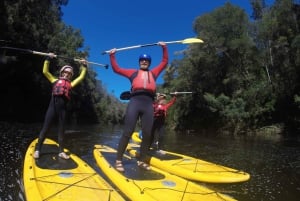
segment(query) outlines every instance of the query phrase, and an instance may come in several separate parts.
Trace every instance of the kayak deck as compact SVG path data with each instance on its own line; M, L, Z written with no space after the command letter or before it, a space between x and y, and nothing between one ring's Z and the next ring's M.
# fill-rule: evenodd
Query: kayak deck
M168 151L163 150L164 154L158 152L152 151L149 152L150 156L149 160L151 165L163 170L167 171L171 173L191 180L212 183L235 183L248 181L250 179L250 175L246 172L228 167L189 156ZM136 144L129 144L127 150L130 154L130 155L135 157L138 155L138 151L135 149L140 146ZM134 139L138 138L138 132L134 132L132 137L133 141Z
M32 142L27 150L24 161L23 178L25 193L27 201L49 200L60 201L86 201L103 199L104 200L125 200L122 196L105 181L95 170L74 154L70 154L70 159L66 160L58 157L58 147L56 143L49 139L45 139L39 159L34 159L33 156L37 139Z
M138 167L136 163L136 160L126 155L123 159L123 165L125 169L125 173L120 173L113 167L116 157L116 150L105 145L95 145L93 155L99 167L114 184L131 200L141 201L139 200L148 201L161 200L163 201L167 200L178 201L190 201L195 200L199 201L203 200L216 201L224 200L231 201L236 200L228 196L212 190L206 187L185 179L153 167L148 171Z

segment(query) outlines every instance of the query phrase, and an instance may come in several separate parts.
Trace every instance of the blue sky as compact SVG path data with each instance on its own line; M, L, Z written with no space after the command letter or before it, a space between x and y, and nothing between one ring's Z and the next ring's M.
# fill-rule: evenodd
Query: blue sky
M68 5L62 8L63 14L63 21L68 25L80 30L84 39L84 45L90 48L89 61L105 64L110 64L107 70L102 67L92 66L97 73L97 78L101 80L107 91L119 97L120 93L130 89L130 83L128 79L117 74L113 73L109 60L109 56L100 54L104 51L112 49L158 42L159 41L168 41L181 40L197 36L193 31L193 23L195 19L203 14L208 13L228 2L238 6L245 10L250 15L252 11L250 5L249 0L212 0L208 1L192 0L178 1L156 0L141 1L139 0L119 0L109 1L87 0L83 1L73 0L69 0ZM162 55L162 51L160 46L152 46L116 52L117 62L121 67L130 68L138 68L138 58L140 54L145 53L150 54L152 58L152 64L150 68L156 65L160 62ZM169 44L169 64L174 59L180 56L173 54L188 47L184 44ZM157 82L162 84L162 73ZM272 0L267 1L268 6Z

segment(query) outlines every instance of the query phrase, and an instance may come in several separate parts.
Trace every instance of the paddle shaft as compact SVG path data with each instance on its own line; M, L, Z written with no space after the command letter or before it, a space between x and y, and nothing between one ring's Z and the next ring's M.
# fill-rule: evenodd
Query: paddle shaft
M181 94L192 94L194 92L171 92L170 94L172 95Z
M50 55L52 54L36 51L35 51L27 49L18 48L10 47L0 47L2 49L6 49L10 50L21 51L26 53L39 55L44 56L52 56ZM77 61L75 62L80 62L80 59L72 58L58 55L51 55L53 56L56 58L61 58L66 60ZM87 63L91 64L105 67L106 69L108 68L108 64L103 64L87 61Z
M117 48L116 51L119 51L132 49L146 47L158 45L158 43L154 43L150 44L138 45L132 46L121 48ZM102 52L102 54L107 54L111 51L109 50L107 51Z
M194 43L202 43L204 42L200 39L196 38L189 38L182 40L173 41L163 42L166 44L181 43L185 44ZM145 47L154 46L160 44L158 43L153 43L149 44L139 45L132 46L121 48L117 48L116 51L126 50L131 49ZM102 54L107 54L111 51L109 50L102 52Z

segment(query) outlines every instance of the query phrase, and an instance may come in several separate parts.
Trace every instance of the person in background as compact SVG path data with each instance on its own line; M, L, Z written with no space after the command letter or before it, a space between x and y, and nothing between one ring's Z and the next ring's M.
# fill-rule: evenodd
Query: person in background
M49 57L44 61L43 69L43 73L46 78L53 84L52 91L51 99L46 113L44 123L39 135L39 136L35 151L33 155L34 158L39 158L41 150L43 143L55 117L59 118L58 119L58 136L59 152L58 157L65 159L69 159L69 155L64 152L64 128L66 113L66 108L67 104L71 97L71 89L80 83L84 78L86 74L87 70L87 60L80 60L81 67L80 68L80 74L77 78L72 81L71 80L73 76L73 68L67 64L60 69L60 73L58 78L54 76L49 72L50 58L56 57L53 53L49 53Z
M144 169L149 170L151 169L147 161L147 154L150 143L151 134L151 130L153 123L153 103L156 92L156 80L160 74L166 67L168 63L168 53L166 44L163 42L156 43L161 46L163 51L163 55L162 60L158 65L151 70L148 69L151 63L151 56L147 54L140 55L139 60L139 69L128 69L122 68L117 64L115 56L116 48L110 50L110 60L113 71L118 74L128 78L131 83L131 94L129 102L126 110L125 119L125 125L123 133L119 141L117 152L115 167L118 171L122 172L125 171L122 161L123 155L125 151L135 127L137 122L140 117L141 121L141 127L143 134L143 140L141 144L140 151L140 155L138 161L138 166Z
M161 144L160 142L162 141L164 134L164 129L165 121L167 114L167 110L175 103L176 99L176 92L175 92L173 97L168 103L166 100L166 94L158 93L157 96L156 100L153 104L154 110L154 120L151 133L151 141L150 148L152 144L152 146L155 150L162 154L164 153L161 149Z

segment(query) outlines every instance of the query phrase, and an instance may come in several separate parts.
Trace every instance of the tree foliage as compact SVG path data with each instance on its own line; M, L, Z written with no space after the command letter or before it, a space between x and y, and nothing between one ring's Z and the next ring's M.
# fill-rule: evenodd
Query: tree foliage
M63 23L61 19L63 14L61 10L61 6L67 6L69 0L32 0L28 1L18 0L5 0L0 3L1 20L0 21L0 40L1 46L7 46L20 48L44 52L53 52L58 55L62 55L69 58L84 58L88 56L89 48L84 46L84 39L81 34L81 31ZM1 110L0 120L11 121L20 121L27 122L42 121L50 99L51 91L51 85L42 73L42 68L45 57L29 54L24 54L24 52L0 49L0 84L2 93L0 102ZM115 97L107 93L106 89L102 85L101 81L96 79L96 72L89 68L86 78L73 90L72 99L68 107L70 122L103 123L120 123L123 117L118 114L123 114L124 105L118 101ZM75 67L75 76L79 73L79 64L73 61L58 59L51 59L50 71L57 75L61 65L69 64ZM112 108L118 108L109 113L105 112Z
M229 3L211 12L196 18L193 26L196 34L205 41L202 45L193 44L186 49L182 60L173 61L164 77L165 81L164 87L165 91L183 90L194 91L194 96L179 98L179 103L172 113L175 127L195 129L208 128L216 128L216 130L229 131L234 134L250 131L275 123L284 123L286 127L295 126L298 121L299 105L299 16L299 4L291 0L278 0L268 8L263 0L250 0L253 7L252 21L247 15L244 10Z

